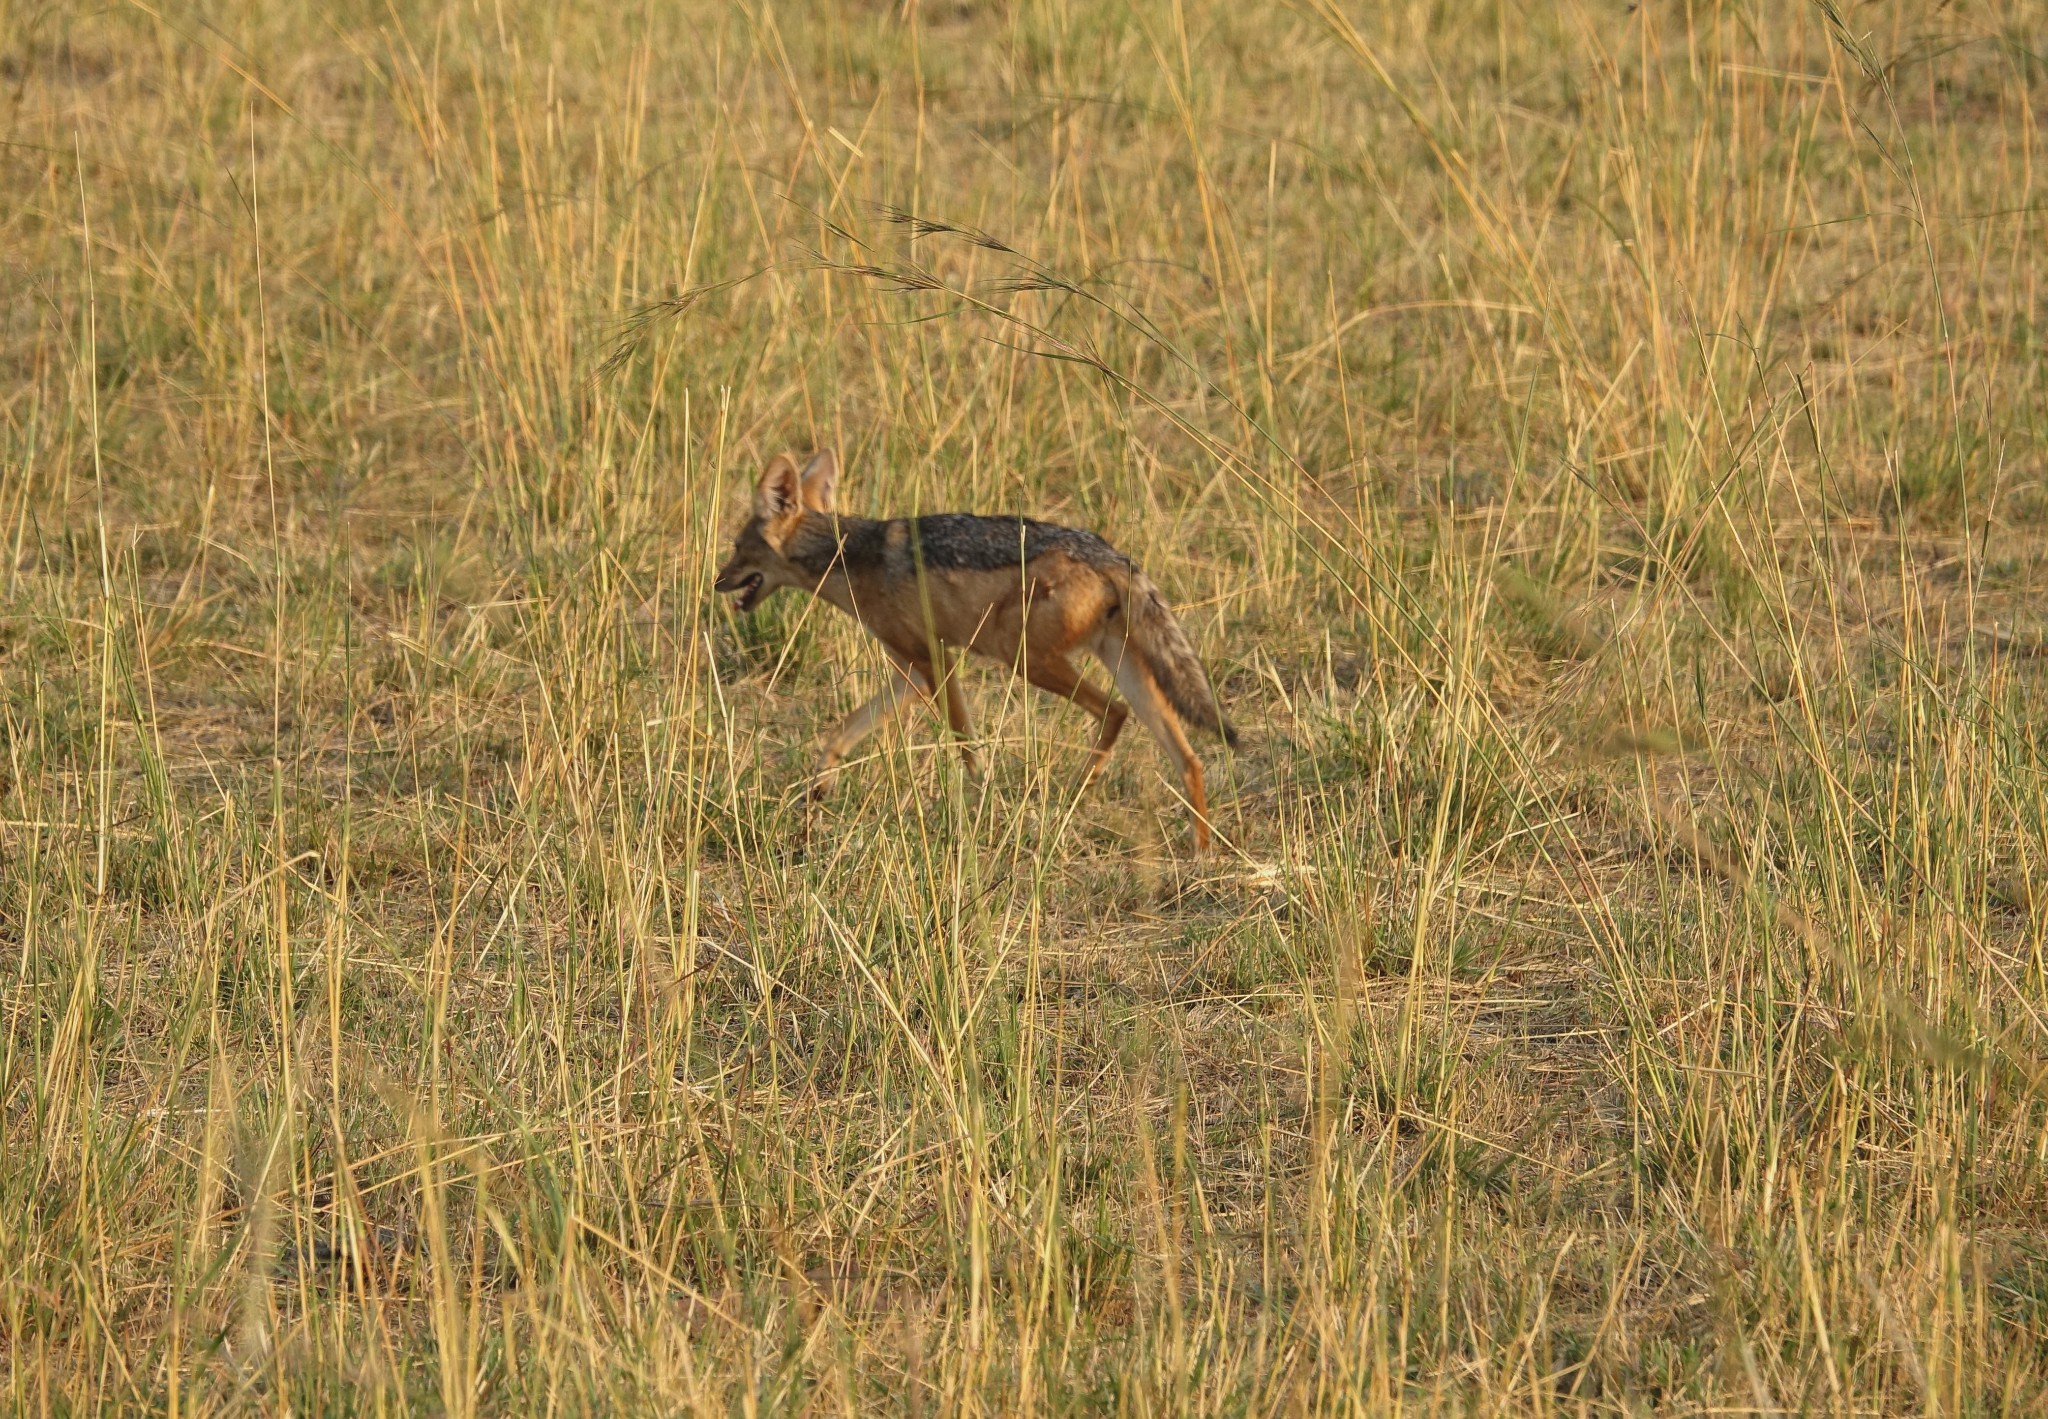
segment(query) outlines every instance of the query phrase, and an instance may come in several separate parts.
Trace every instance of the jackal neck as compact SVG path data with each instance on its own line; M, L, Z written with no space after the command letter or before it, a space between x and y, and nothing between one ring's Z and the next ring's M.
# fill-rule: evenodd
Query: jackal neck
M782 549L782 555L791 564L810 576L822 579L835 570L845 572L855 563L872 561L882 539L883 522L830 514L806 513L790 534Z

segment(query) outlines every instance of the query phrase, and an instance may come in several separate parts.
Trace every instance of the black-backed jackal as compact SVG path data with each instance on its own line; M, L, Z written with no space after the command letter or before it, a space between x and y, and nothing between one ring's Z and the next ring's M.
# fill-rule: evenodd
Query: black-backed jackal
M1101 661L1132 711L1179 768L1193 817L1196 851L1208 848L1210 832L1202 766L1188 740L1188 726L1211 730L1235 745L1203 668L1157 587L1130 560L1093 533L1019 517L954 513L878 521L841 516L833 510L839 463L830 449L815 454L801 470L787 453L769 463L754 492L752 513L714 584L743 614L786 585L812 592L853 616L881 642L896 672L882 691L850 714L827 739L816 790L822 792L847 754L915 691L928 700L942 699L946 718L973 768L972 730L955 671L955 650L971 650L1022 673L1030 683L1083 707L1100 723L1084 784L1100 770L1124 724L1127 709L1081 676L1069 657L1084 648Z

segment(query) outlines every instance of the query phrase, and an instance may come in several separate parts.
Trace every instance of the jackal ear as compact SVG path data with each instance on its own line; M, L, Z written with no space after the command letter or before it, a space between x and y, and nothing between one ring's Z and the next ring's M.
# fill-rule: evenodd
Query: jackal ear
M776 523L801 513L803 502L803 488L795 463L787 454L778 454L762 474L754 494L753 507L756 516L766 523Z
M801 472L802 500L805 506L820 513L829 513L834 511L839 468L836 450L826 447L814 454Z

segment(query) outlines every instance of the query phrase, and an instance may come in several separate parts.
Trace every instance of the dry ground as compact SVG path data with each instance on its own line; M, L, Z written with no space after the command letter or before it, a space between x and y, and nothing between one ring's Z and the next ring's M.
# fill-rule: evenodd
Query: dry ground
M31 1413L2017 1413L2048 1402L2048 786L2044 786L2043 35L2039 0L1231 5L1214 0L609 4L516 0L0 4L0 1342L10 1406ZM909 721L812 813L801 796L816 734L879 681L880 657L851 625L790 595L736 621L707 583L763 459L829 441L845 451L852 511L1019 510L1096 527L1143 562L1181 607L1247 743L1211 763L1225 853L1195 862L1158 753L1132 734L1096 793L1076 801L1083 718L976 671L992 774L972 782Z

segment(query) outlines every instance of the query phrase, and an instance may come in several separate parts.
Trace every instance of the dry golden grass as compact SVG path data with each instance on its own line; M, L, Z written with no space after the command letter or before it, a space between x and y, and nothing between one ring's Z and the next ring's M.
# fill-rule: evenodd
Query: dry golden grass
M2048 1403L2048 783L2044 783L2043 56L2042 3L1246 4L1177 0L599 6L535 1L0 3L0 537L0 1332L9 1407L21 1413L2020 1413ZM972 782L909 721L807 818L801 795L816 736L881 673L859 629L789 594L740 622L707 589L754 472L775 450L840 446L853 511L1018 510L1093 526L1139 558L1181 606L1248 744L1211 762L1224 853L1196 862L1159 754L1136 738L1081 800L1082 716L975 671L992 773Z

